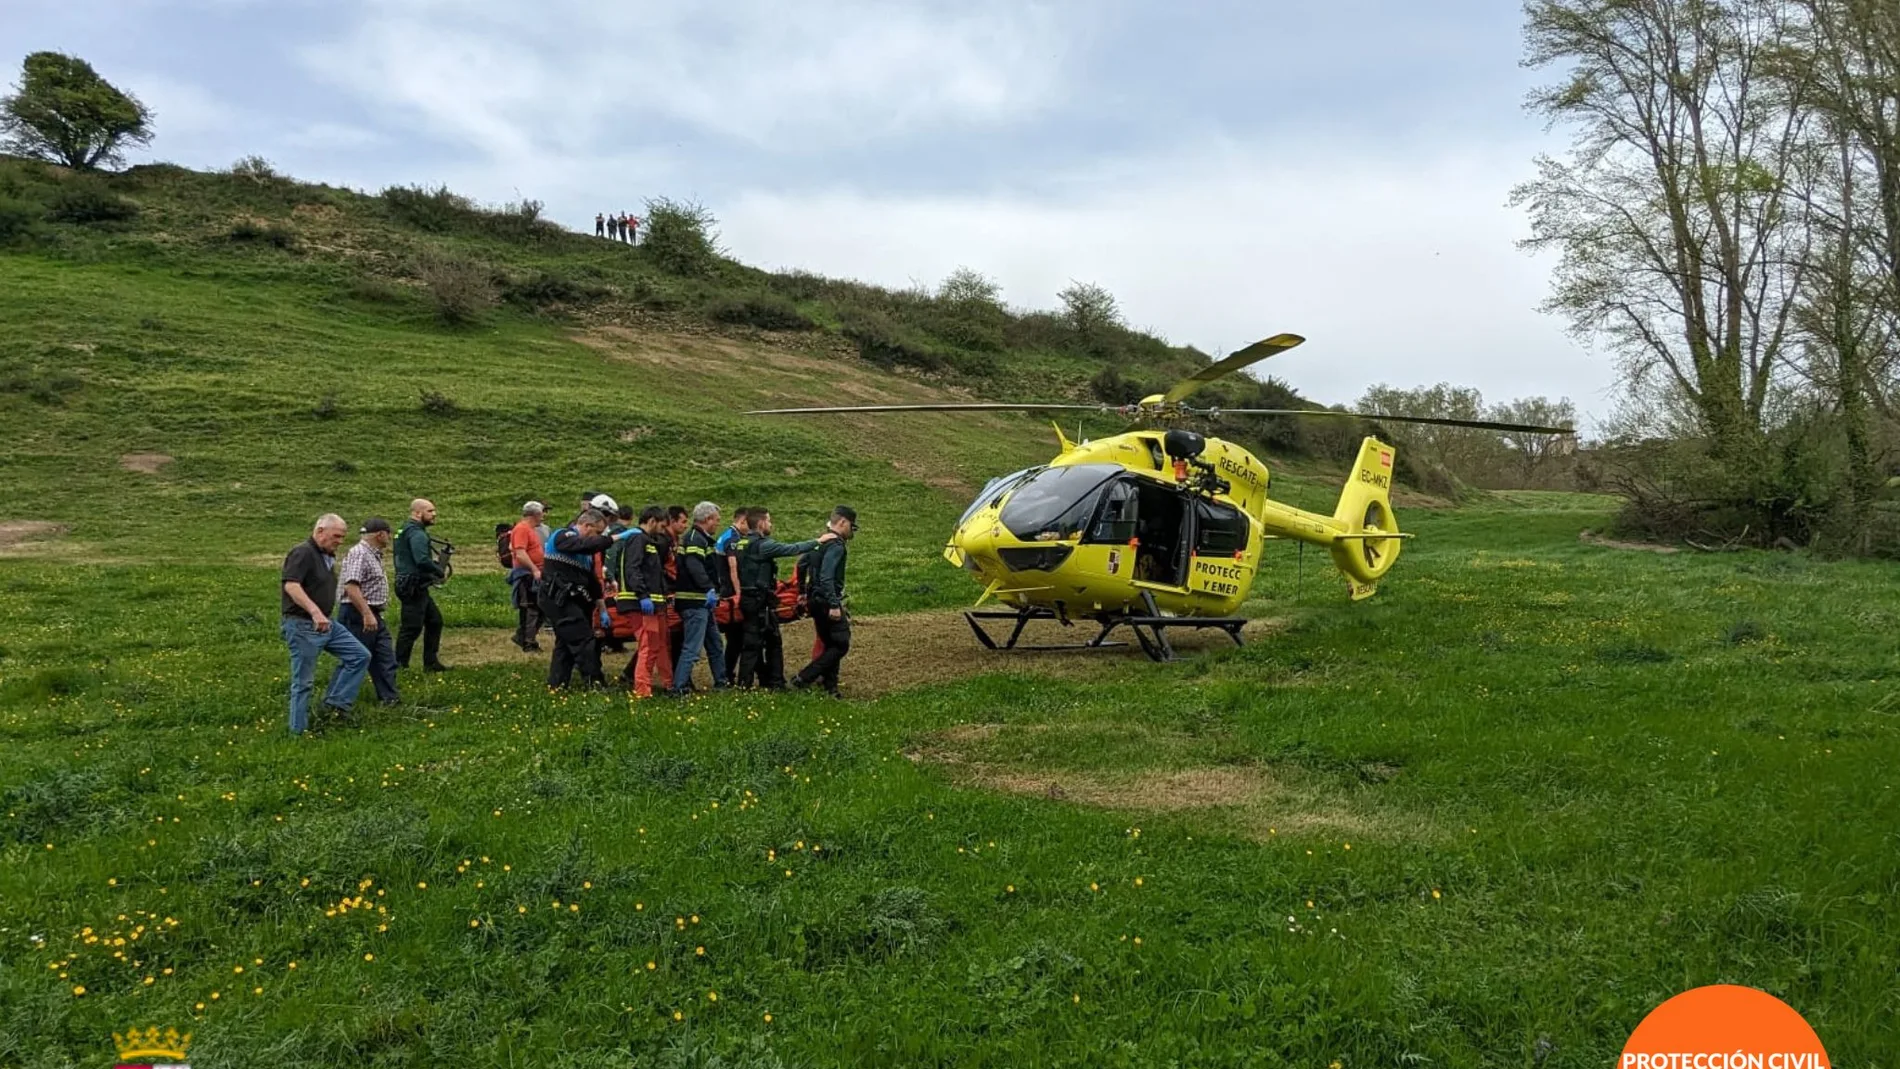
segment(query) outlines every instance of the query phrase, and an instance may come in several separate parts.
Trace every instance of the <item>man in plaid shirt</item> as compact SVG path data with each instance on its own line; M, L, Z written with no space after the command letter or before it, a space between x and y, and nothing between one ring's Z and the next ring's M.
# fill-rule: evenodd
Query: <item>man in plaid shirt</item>
M382 705L396 705L400 699L396 684L396 658L385 615L389 599L389 587L383 567L383 553L392 540L391 525L382 517L370 517L362 526L360 540L344 557L338 571L339 603L335 617L370 653L368 673Z

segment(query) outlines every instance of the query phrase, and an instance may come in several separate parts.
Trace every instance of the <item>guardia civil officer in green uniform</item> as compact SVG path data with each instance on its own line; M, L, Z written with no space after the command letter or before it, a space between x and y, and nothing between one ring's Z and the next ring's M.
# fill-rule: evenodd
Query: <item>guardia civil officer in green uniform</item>
M754 507L751 514L751 532L733 538L731 551L737 556L744 645L739 662L735 686L761 685L775 690L785 687L782 640L779 629L776 560L799 555L819 546L819 539L787 544L771 539L772 519L768 509Z
M443 618L432 596L433 585L444 579L444 570L433 556L427 529L436 520L436 508L430 500L418 498L412 501L409 518L396 540L393 551L396 578L395 589L401 608L400 630L394 650L399 668L409 668L414 645L419 637L423 642L423 666L426 671L446 671L439 658Z
M827 530L809 565L812 575L807 602L823 651L793 678L791 686L801 690L820 682L832 697L841 697L838 688L839 667L850 648L850 630L845 591L845 571L848 541L854 537L858 528L856 512L848 506L838 505L828 520Z

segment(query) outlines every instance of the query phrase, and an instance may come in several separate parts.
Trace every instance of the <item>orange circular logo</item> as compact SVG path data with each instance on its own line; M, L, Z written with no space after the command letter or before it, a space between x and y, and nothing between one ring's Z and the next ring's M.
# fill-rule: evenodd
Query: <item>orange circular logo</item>
M1624 1047L1618 1069L1831 1069L1828 1057L1816 1033L1794 1009L1769 993L1737 985L1712 985L1693 989L1663 1002L1639 1024Z

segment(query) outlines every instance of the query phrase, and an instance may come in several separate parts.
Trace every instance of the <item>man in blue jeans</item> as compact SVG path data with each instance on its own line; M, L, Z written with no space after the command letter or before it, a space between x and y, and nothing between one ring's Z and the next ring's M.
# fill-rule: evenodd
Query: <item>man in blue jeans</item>
M294 736L304 733L310 726L310 705L318 651L328 650L338 661L324 699L325 709L347 720L370 661L368 651L347 629L333 625L326 608L335 604L337 592L335 551L345 537L346 523L334 513L319 517L311 537L291 550L284 561L281 579L282 633L291 656L291 685L289 703L289 730Z
M721 576L719 572L715 532L719 528L720 510L716 504L704 500L691 511L692 526L679 542L677 570L678 574L674 602L683 624L683 641L670 690L678 697L691 685L692 670L702 651L706 650L715 690L729 687L721 632L714 621L714 611L720 598Z

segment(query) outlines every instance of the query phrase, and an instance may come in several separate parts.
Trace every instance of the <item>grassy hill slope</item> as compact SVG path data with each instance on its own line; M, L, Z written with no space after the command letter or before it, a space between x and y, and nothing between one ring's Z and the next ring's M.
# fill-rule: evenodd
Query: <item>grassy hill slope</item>
M496 1066L1080 1065L1601 1066L1656 1003L1695 984L1733 981L1773 990L1809 1017L1839 1064L1889 1066L1900 1043L1900 865L1893 666L1900 653L1900 582L1888 568L1764 554L1647 554L1579 541L1609 503L1572 494L1499 495L1474 508L1406 511L1415 539L1376 599L1349 605L1317 556L1275 545L1254 594L1265 635L1161 667L1111 652L1064 664L982 655L941 610L972 591L935 553L970 484L1049 455L1047 426L1017 417L781 424L729 415L759 400L955 396L998 382L1061 393L1093 376L1088 355L1005 346L990 377L867 363L821 283L801 307L836 330L710 333L703 313L751 275L682 281L591 239L497 237L483 218L427 231L354 194L245 178L142 170L107 189L142 205L132 222L42 224L0 259L0 1067L107 1064L111 1033L137 1023L193 1032L193 1064ZM497 633L510 619L498 577L481 572L487 528L532 495L564 508L594 484L629 499L768 501L795 535L841 498L861 508L851 583L868 625L844 676L851 703L757 694L631 705L622 695L548 696L529 657L403 679L407 704L316 740L284 736L285 656L274 629L274 566L319 510L396 514L414 493L434 495L468 566L442 595L455 638ZM405 268L426 251L613 287L613 295L566 309L504 307L447 330ZM1331 499L1328 484L1275 481L1310 507ZM53 204L37 178L0 195ZM899 660L903 679L865 678Z

